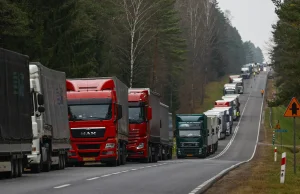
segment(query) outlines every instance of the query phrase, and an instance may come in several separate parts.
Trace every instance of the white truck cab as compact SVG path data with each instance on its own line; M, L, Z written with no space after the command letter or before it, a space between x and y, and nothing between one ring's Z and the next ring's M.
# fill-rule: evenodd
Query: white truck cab
M212 112L211 112L208 111L203 113L207 116L207 127L209 131L208 144L210 146L209 149L211 152L212 153L213 153L217 150L218 146L218 138L219 130L220 126L219 126L221 121L220 120L219 115L215 114Z
M225 84L224 87L223 91L224 95L231 94L238 94L239 91L238 90L237 83L232 83L228 84Z
M218 111L223 111L225 116L226 126L226 135L229 136L232 132L233 119L232 116L233 113L230 114L230 109L232 109L232 107L215 107L211 110Z
M233 79L232 83L236 83L237 89L238 87L238 92L239 94L243 94L244 90L244 85L243 78L233 78Z
M217 131L216 129L217 136L216 138L220 140L226 138L227 123L226 120L226 114L225 110L215 110L211 109L213 110L209 110L204 113L207 117L216 117L217 119L216 124L217 122Z

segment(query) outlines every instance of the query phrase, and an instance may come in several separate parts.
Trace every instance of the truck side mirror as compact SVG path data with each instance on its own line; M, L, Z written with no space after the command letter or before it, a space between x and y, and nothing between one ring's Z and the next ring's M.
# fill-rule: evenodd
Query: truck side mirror
M38 108L38 112L42 113L45 112L45 108L40 106Z
M152 119L152 109L153 108L149 107L147 109L147 119L148 121Z
M117 118L119 121L122 117L122 105L119 105L118 103L117 108Z
M37 95L38 105L42 106L40 105L44 105L44 98L42 94L39 94Z

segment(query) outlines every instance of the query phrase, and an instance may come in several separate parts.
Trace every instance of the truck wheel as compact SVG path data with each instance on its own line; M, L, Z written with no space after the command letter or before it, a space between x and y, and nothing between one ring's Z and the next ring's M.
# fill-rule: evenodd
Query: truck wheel
M62 157L62 169L65 169L66 165L66 161L65 154L63 154Z
M23 172L23 162L22 158L17 160L18 164L18 172L17 176L20 177L22 176Z
M62 168L62 155L59 155L58 169L59 170L63 169Z
M126 164L127 154L126 148L125 144L122 144L122 159L121 157L122 161L121 159L121 165L125 165Z
M152 163L156 163L158 161L158 157L159 151L155 150L154 154L152 156Z
M13 159L12 163L13 165L12 164L12 169L13 173L12 174L12 178L16 178L18 174L18 168L19 164L18 166L18 160L17 159Z

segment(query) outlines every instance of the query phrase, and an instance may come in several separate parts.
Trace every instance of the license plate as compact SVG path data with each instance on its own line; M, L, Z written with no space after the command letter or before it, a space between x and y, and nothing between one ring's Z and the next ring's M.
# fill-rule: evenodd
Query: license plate
M83 158L83 161L95 161L95 158Z
M187 156L193 156L193 154L187 154Z

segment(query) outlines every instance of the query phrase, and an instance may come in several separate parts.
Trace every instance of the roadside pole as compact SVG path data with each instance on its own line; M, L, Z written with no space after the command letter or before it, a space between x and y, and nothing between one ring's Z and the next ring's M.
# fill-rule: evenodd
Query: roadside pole
M294 136L294 174L296 174L296 125L295 116L293 119Z
M283 184L285 180L285 176L286 164L286 152L284 152L283 154L282 152L281 166L280 181L281 184Z
M293 144L294 150L293 148L294 156L294 174L296 174L296 121L296 117L300 117L300 105L296 98L294 97L293 97L290 102L284 114L284 117L293 117L293 121L294 139L294 146Z
M278 161L277 160L277 147L275 147L274 152L274 162Z

